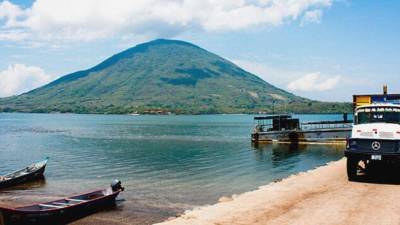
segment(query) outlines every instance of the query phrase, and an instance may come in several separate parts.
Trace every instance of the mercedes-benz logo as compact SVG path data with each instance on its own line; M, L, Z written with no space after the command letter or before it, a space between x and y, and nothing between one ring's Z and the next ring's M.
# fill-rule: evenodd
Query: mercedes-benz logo
M371 146L373 150L377 151L381 149L381 143L377 141L372 142L372 145Z

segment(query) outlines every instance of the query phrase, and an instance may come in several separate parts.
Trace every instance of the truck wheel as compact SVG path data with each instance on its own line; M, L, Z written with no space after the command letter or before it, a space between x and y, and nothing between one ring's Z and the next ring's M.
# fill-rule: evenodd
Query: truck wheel
M357 177L357 166L358 168L359 159L352 157L348 157L347 160L347 172L348 180L350 181L354 181Z

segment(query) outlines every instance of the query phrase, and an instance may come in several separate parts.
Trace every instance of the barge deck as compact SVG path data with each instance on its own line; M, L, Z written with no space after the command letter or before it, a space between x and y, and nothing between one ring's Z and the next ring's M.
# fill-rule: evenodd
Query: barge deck
M252 142L256 143L261 142L297 143L323 143L340 144L345 143L347 139L351 136L352 125L352 121L348 120L345 114L343 121L324 121L300 123L300 120L289 115L271 115L273 116L255 117L256 124L251 135Z

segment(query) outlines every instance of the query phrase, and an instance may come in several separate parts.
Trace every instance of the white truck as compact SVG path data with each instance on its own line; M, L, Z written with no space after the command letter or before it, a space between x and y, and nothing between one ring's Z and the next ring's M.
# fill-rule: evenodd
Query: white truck
M353 96L354 110L354 124L352 130L351 138L347 142L345 153L347 160L347 174L349 180L355 180L359 175L364 174L375 164L396 163L400 163L400 95L387 95L387 86L384 86L384 95L357 95Z

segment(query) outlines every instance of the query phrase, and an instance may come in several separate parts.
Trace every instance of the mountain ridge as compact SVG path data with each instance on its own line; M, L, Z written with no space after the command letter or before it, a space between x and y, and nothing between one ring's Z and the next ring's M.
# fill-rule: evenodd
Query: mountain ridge
M65 75L43 86L18 96L0 99L0 111L35 112L105 113L138 113L169 112L181 114L228 113L246 113L269 112L275 111L280 112L313 112L312 105L316 112L338 112L349 111L350 107L346 104L336 103L326 103L308 100L271 85L257 76L244 70L233 63L192 43L176 40L158 39L146 43L140 44L112 56L93 67Z

